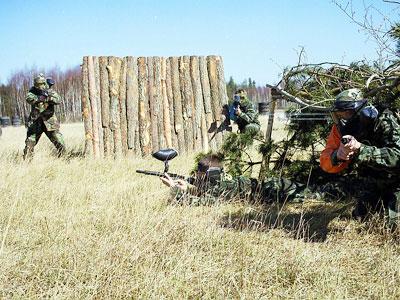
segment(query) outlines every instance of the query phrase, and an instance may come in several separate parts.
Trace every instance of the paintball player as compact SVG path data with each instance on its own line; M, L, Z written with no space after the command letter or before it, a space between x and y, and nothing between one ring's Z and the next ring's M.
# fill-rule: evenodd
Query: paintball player
M231 120L235 122L238 126L240 133L252 133L257 134L260 130L260 123L258 119L258 115L254 108L253 104L251 102L247 97L246 90L240 89L235 92L233 102L229 108L229 116Z
M54 106L60 104L61 98L51 87L55 82L51 79L46 79L43 74L40 74L34 78L34 86L29 91L26 97L26 101L31 105L31 112L28 119L27 126L27 137L25 143L26 145L24 151L24 159L31 158L33 154L34 148L43 133L44 133L56 147L58 156L61 156L65 151L65 145L63 137L59 130L60 124L54 112Z
M389 109L379 111L366 100L359 89L350 89L342 92L336 97L331 113L334 122L325 147L320 156L320 166L325 172L332 173L357 172L357 180L354 184L359 191L354 194L357 201L356 207L353 211L353 217L363 219L371 212L385 208L390 226L398 223L400 216L400 127L397 119Z
M302 201L307 192L306 186L286 179L270 178L259 185L256 179L242 176L231 178L223 172L222 161L219 156L212 154L199 160L195 173L193 185L184 180L178 179L173 179L166 174L160 178L164 184L171 188L174 195L178 201L182 200L190 204L211 204L222 199L248 199L252 201L259 201L266 203L277 201L281 202L290 201Z

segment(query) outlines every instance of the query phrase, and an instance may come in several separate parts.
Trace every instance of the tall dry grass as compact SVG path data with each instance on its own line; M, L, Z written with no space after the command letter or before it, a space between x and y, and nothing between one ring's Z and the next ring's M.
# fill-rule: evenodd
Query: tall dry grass
M134 298L171 299L192 298L234 299L283 298L349 299L367 298L394 299L400 298L400 247L394 236L385 231L379 218L375 223L361 224L350 219L348 209L341 204L316 204L261 207L239 202L223 203L211 206L190 206L170 203L168 190L154 177L140 176L134 172L138 168L161 170L161 163L150 159L95 160L82 158L79 154L83 145L82 124L62 125L70 156L66 159L57 159L51 154L52 145L43 137L38 146L33 161L27 164L21 158L25 135L25 128L4 128L0 143L0 298L26 298ZM171 171L185 173L192 168L192 156L183 156L171 161Z

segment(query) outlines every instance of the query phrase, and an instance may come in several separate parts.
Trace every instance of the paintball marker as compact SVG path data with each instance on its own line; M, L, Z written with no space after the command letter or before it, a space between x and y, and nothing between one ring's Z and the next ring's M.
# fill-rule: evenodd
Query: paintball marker
M237 115L236 113L240 105L240 96L235 94L233 103L230 105L229 110L229 119L233 121L236 121L237 119Z
M193 184L194 182L194 178L168 172L169 168L169 161L178 156L178 152L174 149L162 149L158 151L153 153L152 156L158 160L163 161L164 163L164 171L162 172L143 170L136 170L136 173L161 177L165 176L165 174L167 174L173 179L182 179L187 181L188 183Z
M214 133L212 137L209 140L209 142L213 140L218 133L225 131L232 131L232 128L230 122L230 107L226 104L225 104L222 109L221 123L218 127L217 120L213 122L208 130L208 133Z
M55 85L55 81L53 79L49 78L48 79L47 77L46 82L50 89L53 85Z

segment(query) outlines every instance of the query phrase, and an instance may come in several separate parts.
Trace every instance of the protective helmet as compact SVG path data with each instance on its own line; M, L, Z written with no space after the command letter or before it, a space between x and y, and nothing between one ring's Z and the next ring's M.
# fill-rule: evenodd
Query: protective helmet
M370 133L370 128L374 123L378 116L378 110L365 99L364 100L360 89L353 88L342 92L336 97L331 113L332 119L338 126L339 131L343 135L349 134L354 136L359 139L364 137Z
M47 83L46 84L46 79L42 73L41 72L38 76L34 77L34 87L36 87L38 89L44 89L46 87Z
M337 111L354 110L358 111L358 109L364 106L367 102L367 100L363 99L362 91L356 88L352 88L352 89L345 90L340 93L337 95L333 106L332 111Z

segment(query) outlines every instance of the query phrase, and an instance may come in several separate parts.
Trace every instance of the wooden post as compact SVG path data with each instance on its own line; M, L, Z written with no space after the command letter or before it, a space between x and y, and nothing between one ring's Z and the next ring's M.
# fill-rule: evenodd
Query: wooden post
M207 60L205 56L201 56L199 59L200 74L200 78L202 87L203 99L203 103L205 115L206 128L208 137L208 143L212 150L217 150L215 139L212 139L213 134L210 130L213 123L213 114L211 106L211 96L210 85L207 67Z
M127 57L126 57L122 59L121 73L120 80L119 97L120 119L121 144L122 148L122 153L126 156L128 151L127 134L127 119L126 98L127 87L126 83L127 71Z
M217 55L216 60L217 71L219 90L219 104L218 102L219 109L221 116L221 121L226 124L224 125L230 125L230 121L228 117L227 119L227 114L222 114L223 108L228 105L228 99L224 74L223 64L222 57ZM222 145L224 135L228 132L225 129L220 133L221 137L221 144L219 145ZM226 128L226 126L223 127Z
M114 154L116 158L120 158L122 155L122 145L121 141L120 120L119 95L119 91L121 70L121 66L122 62L120 58L115 57L111 57L109 61L109 65L107 67L109 77L110 81L110 101L111 99L110 108L110 127L112 131L113 135L114 143Z
M109 81L107 68L108 64L108 57L103 56L99 58L100 70L100 93L102 108L101 112L102 118L103 136L104 152L104 156L111 156L113 151L112 146L111 132L110 125L110 106L109 85Z
M148 90L147 74L146 59L145 57L139 57L137 61L138 67L138 97L139 103L139 133L141 150L143 155L150 155L152 147L151 142L151 136L150 138L151 131L149 99Z
M89 88L88 56L83 57L82 72L82 111L82 115L84 124L85 132L85 141L84 156L93 154L93 145L92 114L90 106Z
M138 74L137 59L132 57L127 57L127 115L127 137L128 149L134 149L134 154L141 154L139 136L139 122L138 118L139 104L139 95L138 78Z
M171 148L172 146L171 128L170 113L169 103L168 99L167 90L167 86L166 82L167 80L167 62L165 57L161 58L161 80L162 94L163 120L163 124L165 139L166 147Z
M188 153L194 151L194 144L193 121L193 93L191 84L190 73L190 57L184 56L179 58L179 72L181 85L182 97L182 103L184 127L185 139Z
M92 115L93 140L93 154L95 158L99 158L100 156L99 139L99 127L98 120L97 101L99 101L99 99L97 99L95 74L93 58L94 57L90 56L88 58L89 87L89 95L91 107Z
M100 95L100 69L98 57L93 57L93 61L95 74L95 76L96 96L98 100L97 103L97 113L98 121L97 119L99 131L99 151L100 157L104 157L104 146L103 137L102 118L101 111L102 111Z
M153 151L157 151L160 147L159 146L159 134L157 125L157 121L158 113L156 105L156 100L154 94L155 87L154 86L154 61L153 57L148 57L147 60L147 67L148 73L147 77L148 81L148 88L149 106L151 130L152 149Z
M215 130L213 134L215 141L217 147L221 145L222 141L221 134L215 132L220 129L221 123L221 116L220 101L219 96L220 98L217 65L217 61L216 56L207 56L208 67L208 71L210 84L211 98L211 105L213 113L214 126Z
M174 103L174 115L175 131L177 135L178 145L179 151L183 153L187 152L186 147L186 142L184 132L182 101L181 90L180 86L179 65L179 61L178 57L170 57L171 70L172 88Z
M166 141L164 124L163 107L162 83L161 70L161 57L153 57L154 84L154 89L153 93L154 99L155 120L154 120L158 130L158 136L155 137L158 139L158 145L159 149L153 149L153 151L158 151L158 150L166 147Z
M273 124L274 120L274 115L276 106L276 102L279 97L279 93L277 93L275 89L271 89L272 96L272 100L270 101L269 110L269 114L267 127L266 134L266 143L270 143L272 141L271 137L272 137ZM259 174L259 181L260 183L268 176L269 166L271 156L271 152L267 154L262 157L262 162Z
M193 119L195 120L194 124L195 126L194 130L195 144L195 151L203 150L208 151L208 137L206 140L202 139L202 124L202 120L205 116L203 106L203 97L201 84L200 77L199 62L199 58L195 56L191 56L190 61L191 79L193 90L194 102L195 104L194 115Z
M172 86L171 62L171 61L170 57L165 59L166 63L166 85L168 104L169 108L170 126L170 130L172 147L176 149L180 149L179 148L177 137L175 130L175 126L174 119L175 119L174 112L175 114L174 107L174 102Z

